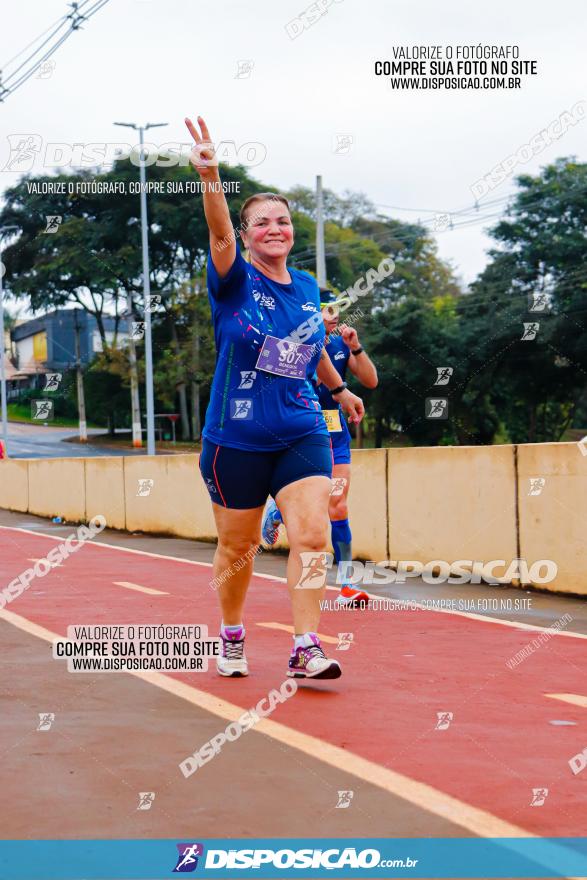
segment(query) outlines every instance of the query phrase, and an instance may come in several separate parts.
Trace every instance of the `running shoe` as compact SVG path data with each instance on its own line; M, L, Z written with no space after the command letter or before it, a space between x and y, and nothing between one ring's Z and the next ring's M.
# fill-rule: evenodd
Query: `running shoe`
M340 665L336 660L329 660L322 649L319 639L312 633L311 637L313 644L306 647L300 647L293 649L289 660L288 676L296 678L329 679L335 679L341 676L342 672Z
M221 634L220 635L222 642L222 654L216 660L218 673L223 676L230 677L243 677L248 675L248 665L244 650L244 637L242 629L234 634L231 638L227 638Z
M348 606L352 608L359 608L364 609L369 604L369 595L365 592L354 588L349 585L343 585L338 596L335 601L336 604L342 606Z
M265 543L270 546L274 545L277 541L280 527L283 521L278 508L274 500L270 499L265 510L262 523L262 536Z

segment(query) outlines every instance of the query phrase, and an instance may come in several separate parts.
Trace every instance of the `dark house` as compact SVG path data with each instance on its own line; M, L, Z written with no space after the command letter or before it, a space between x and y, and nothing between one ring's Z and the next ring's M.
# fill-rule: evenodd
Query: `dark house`
M75 318L79 328L81 366L89 365L95 354L103 349L96 319L81 309L60 309L15 325L11 332L12 364L13 368L7 382L9 399L16 399L20 390L44 387L44 375L48 372L63 372L74 367L76 362L75 347ZM114 337L115 321L114 317L104 317L103 321L108 341ZM127 337L125 322L120 322L119 327L119 341Z

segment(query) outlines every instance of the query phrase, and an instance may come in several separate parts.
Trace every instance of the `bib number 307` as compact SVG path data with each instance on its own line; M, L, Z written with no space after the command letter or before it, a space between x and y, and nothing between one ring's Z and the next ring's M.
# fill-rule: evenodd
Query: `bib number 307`
M307 344L280 339L272 336L266 336L257 361L256 368L276 375L305 380L307 367L313 353L313 346Z

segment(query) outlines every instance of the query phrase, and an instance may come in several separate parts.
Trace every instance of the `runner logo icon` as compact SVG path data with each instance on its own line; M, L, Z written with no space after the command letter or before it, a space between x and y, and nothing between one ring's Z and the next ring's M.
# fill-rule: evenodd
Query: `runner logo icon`
M255 370L246 370L244 371L240 371L241 379L239 386L238 385L239 389L250 389L252 386L256 378L257 374Z
M332 564L333 560L333 555L325 552L301 551L300 556L302 567L302 571L296 589L320 589L325 585L327 570Z
M203 844L199 843L177 843L178 857L176 865L172 872L182 873L193 872L196 868L198 864L198 858L203 856L204 850Z
M253 402L252 399L231 399L231 410L230 415L231 419L248 420L252 419L252 406Z

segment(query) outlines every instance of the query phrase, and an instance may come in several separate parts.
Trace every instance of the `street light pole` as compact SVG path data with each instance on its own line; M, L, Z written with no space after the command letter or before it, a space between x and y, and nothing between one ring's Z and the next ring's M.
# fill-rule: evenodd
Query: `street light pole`
M325 288L327 283L325 255L324 228L323 205L322 176L316 176L316 275L319 288Z
M145 330L145 373L147 424L147 455L155 455L154 389L153 376L152 344L150 298L150 267L149 262L147 208L146 189L146 174L144 156L144 131L151 128L166 126L167 123L152 124L148 123L142 126L132 123L114 122L118 126L128 127L139 132L140 150L140 195L143 284Z
M2 254L1 249L1 235L7 233L19 230L17 226L5 226L0 231L0 402L2 429L2 438L4 450L4 456L8 456L8 430L7 407L6 379L5 370L5 333L3 293L3 276L5 271L5 267L1 258Z

